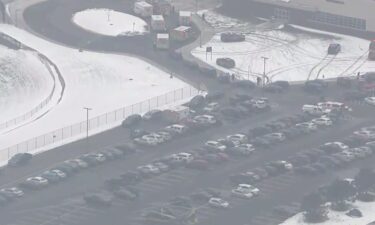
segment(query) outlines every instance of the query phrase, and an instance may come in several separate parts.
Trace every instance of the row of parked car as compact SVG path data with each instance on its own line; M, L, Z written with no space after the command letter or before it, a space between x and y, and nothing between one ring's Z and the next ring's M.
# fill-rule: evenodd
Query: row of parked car
M311 149L305 152L300 153L290 159L296 166L295 171L296 173L306 175L304 174L314 175L326 172L332 169L343 167L354 161L367 158L371 156L375 153L375 127L364 127L341 141L329 142L322 145L315 149Z
M0 190L0 205L7 205L12 201L23 196L25 192L42 189L50 185L56 184L65 180L77 173L84 170L98 165L108 161L124 158L128 155L136 152L136 148L131 145L123 145L107 149L99 152L84 154L77 158L73 159L67 160L37 175L27 178L13 187L4 188ZM31 156L27 153L20 153L9 159L9 166L22 166L29 161Z

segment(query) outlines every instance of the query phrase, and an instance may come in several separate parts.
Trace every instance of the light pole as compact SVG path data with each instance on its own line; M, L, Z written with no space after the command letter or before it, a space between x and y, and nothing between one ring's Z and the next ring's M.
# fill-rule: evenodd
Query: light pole
M265 84L266 70L266 62L269 58L263 56L261 57L263 60L264 64L262 80L262 88L263 88Z
M82 109L86 110L86 141L88 145L89 130L89 111L93 109L91 108L85 107Z
M248 80L250 80L250 68L251 64L249 64L248 69Z

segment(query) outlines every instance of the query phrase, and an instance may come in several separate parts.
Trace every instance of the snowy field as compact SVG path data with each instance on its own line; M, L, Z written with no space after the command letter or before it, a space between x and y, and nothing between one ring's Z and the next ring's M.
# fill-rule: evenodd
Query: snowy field
M94 109L90 111L90 117L94 117L98 115L160 95L187 86L185 83L175 78L171 79L168 73L142 60L129 56L89 52L88 51L80 52L76 49L69 48L57 45L40 38L29 33L9 25L1 24L0 31L35 49L45 55L53 62L57 65L65 81L65 91L61 102L40 119L33 121L8 133L0 132L0 150L34 137L78 122L85 121L86 114L82 107L89 107Z
M16 50L8 48L0 44L0 111L1 109L0 118L0 125L19 116L22 116L24 112L30 111L48 96L53 87L53 79L47 68L40 60L37 54L34 52L26 50Z
M120 12L109 9L88 9L74 14L72 20L75 24L84 29L92 32L108 36L128 36L141 35L148 32L148 26L146 22L140 18L135 16Z
M362 72L375 70L375 62L371 62L367 61L367 57L369 41L354 37L293 26L301 31L299 32L286 32L281 24L266 22L256 25L235 19L223 16L217 13L210 11L205 11L206 21L212 25L218 32L208 43L192 51L193 55L198 58L225 72L229 72L234 73L243 79L249 79L254 80L263 73L263 56L268 58L266 65L266 75L273 81L278 80L299 81L303 81L310 77L310 79L321 78L331 78L352 75L358 72ZM246 35L246 42L234 43L224 43L220 41L220 32L231 31L240 32ZM236 64L236 68L228 70L216 65L216 58L229 57L235 60ZM338 43L342 45L342 50L336 57L332 56L327 56L327 49L330 43ZM209 46L213 48L212 61L210 55L206 58L205 48Z
M355 218L345 215L346 212L338 212L330 210L329 209L328 213L329 220L326 221L321 223L312 223L315 225L367 225L370 223L375 221L375 202L362 202L358 201L353 204L353 207L359 209L362 213L363 216L359 218ZM303 217L302 213L300 213L290 218L281 224L279 225L311 225L311 223L307 223L303 221Z

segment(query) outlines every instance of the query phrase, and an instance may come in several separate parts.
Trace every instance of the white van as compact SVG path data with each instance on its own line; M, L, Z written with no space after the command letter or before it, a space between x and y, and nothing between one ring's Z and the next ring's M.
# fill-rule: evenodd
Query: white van
M322 108L324 110L336 110L341 111L343 110L352 111L352 109L343 103L337 102L328 101L326 102L320 102L316 105Z
M323 114L329 113L330 110L326 110L319 106L315 105L303 105L302 110L305 114L306 113L316 116L325 115Z

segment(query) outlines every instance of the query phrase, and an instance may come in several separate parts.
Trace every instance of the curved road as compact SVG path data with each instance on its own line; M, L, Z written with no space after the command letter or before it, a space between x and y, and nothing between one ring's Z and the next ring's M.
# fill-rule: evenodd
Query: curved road
M54 0L34 4L25 9L19 8L15 10L23 11L23 13L18 13L18 25L50 40L78 49L83 49L100 52L107 52L132 55L150 61L171 72L178 77L196 87L200 87L202 81L208 89L215 87L219 84L214 80L200 75L198 70L193 70L182 63L182 61L172 60L168 54L168 52L158 51L153 48L152 34L135 37L112 37L104 36L89 32L82 29L77 26L71 21L72 15L76 12L90 8L108 8L129 13L128 9L132 9L132 1L125 2L112 0L106 1L93 0L89 1L83 0L68 0L63 2ZM19 21L23 20L25 23Z

